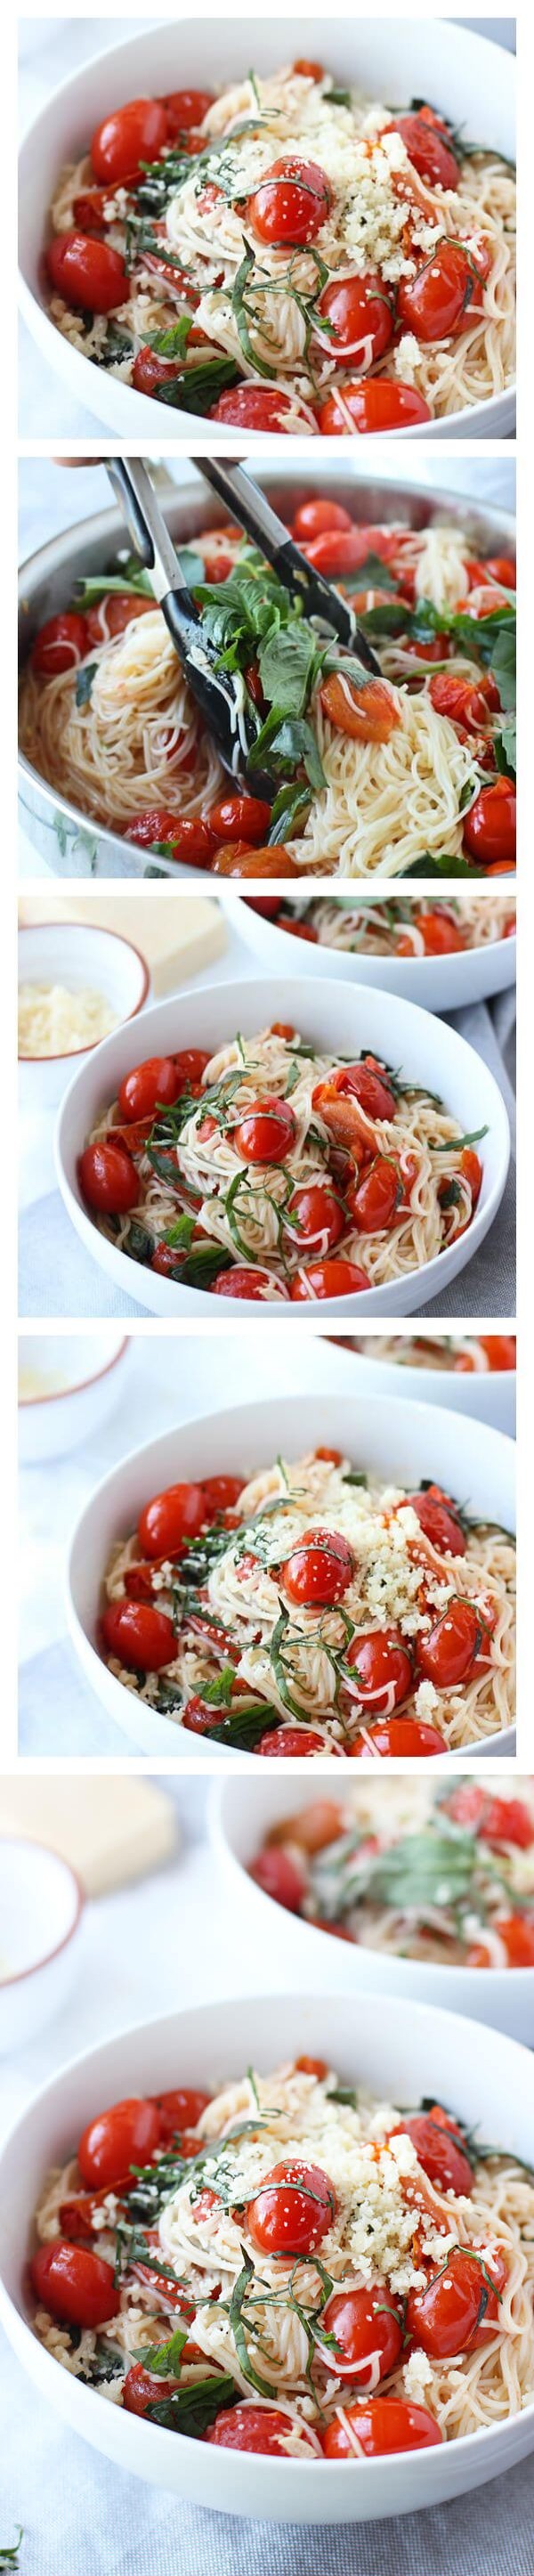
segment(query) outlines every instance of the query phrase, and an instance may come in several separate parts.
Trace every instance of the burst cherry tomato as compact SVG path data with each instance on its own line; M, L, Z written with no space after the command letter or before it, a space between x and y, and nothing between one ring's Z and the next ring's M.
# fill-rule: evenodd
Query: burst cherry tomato
M419 2163L436 2190L445 2193L451 2190L458 2196L470 2196L473 2188L473 2171L456 2124L443 2113L440 2106L434 2106L429 2114L412 2114L397 2125L392 2135L403 2133L410 2135Z
M319 434L326 436L388 432L414 427L431 418L429 405L415 389L403 383L377 377L369 380L351 381L338 392L330 393L316 412Z
M291 1283L291 1301L328 1300L332 1298L353 1296L368 1289L370 1284L368 1274L351 1261L333 1257L318 1261L301 1270Z
M521 1968L534 1966L534 1917L529 1919L513 1913L510 1917L497 1920L494 1927L504 1944L509 1967Z
M418 1640L418 1658L422 1673L440 1689L454 1688L463 1683L471 1674L483 1636L483 1624L475 1607L468 1600L458 1599L449 1608L430 1631L422 1633Z
M505 556L487 558L482 569L484 577L489 581L514 591L516 587L516 564L513 558Z
M332 1606L341 1600L353 1577L355 1560L351 1548L341 1534L317 1527L299 1541L281 1568L281 1579L285 1593L293 1603L305 1607L317 1605Z
M246 1112L233 1131L232 1140L235 1149L245 1162L268 1164L283 1162L295 1141L295 1122L292 1111L282 1099L267 1097L253 1104Z
M534 1840L534 1824L526 1804L518 1799L507 1799L492 1795L474 1783L463 1782L445 1801L446 1813L458 1824L492 1844L515 1844L521 1848L529 1848Z
M513 784L501 776L490 786L483 788L468 814L463 825L463 838L466 851L482 866L497 866L501 863L508 865L515 862L516 850L516 795Z
M402 1213L403 1201L403 1184L398 1165L385 1157L377 1157L361 1180L350 1187L347 1196L347 1207L358 1230L364 1234L389 1230Z
M80 308L96 314L105 314L122 306L129 298L130 284L123 257L109 245L95 237L74 229L57 237L48 247L46 254L47 269L53 286L71 308Z
M471 257L459 242L444 241L412 279L402 279L398 288L397 307L398 318L406 329L414 332L423 344L431 344L456 337L481 318L483 311L484 280Z
M249 1868L249 1874L262 1891L287 1910L296 1914L300 1913L305 1884L303 1876L289 1854L281 1849L273 1848L261 1853Z
M172 382L178 384L180 380L180 371L175 362L166 359L148 348L142 348L135 356L132 372L132 382L135 390L147 396L157 398L160 386Z
M160 2121L156 2105L152 2100L139 2097L129 2097L104 2111L88 2124L81 2137L78 2150L78 2162L85 2187L122 2188L131 2180L131 2167L151 2163L160 2141Z
M138 1539L142 1551L148 1558L173 1556L187 1542L196 1538L206 1523L207 1515L206 1497L200 1484L178 1483L152 1497L142 1510L138 1524Z
M222 1475L203 1480L202 1489L209 1511L216 1514L232 1510L239 1500L243 1487L243 1478L226 1475Z
M481 1335L479 1339L488 1361L490 1371L503 1371L516 1370L516 1337L504 1335Z
M41 677L52 678L72 669L85 657L88 647L87 621L84 616L75 612L65 612L52 617L39 629L32 647L30 659L32 669Z
M323 290L315 307L316 325L326 322L330 327L327 334L314 327L314 336L331 361L344 365L351 358L363 369L367 369L385 353L393 336L393 311L377 273L370 272L364 275L354 275L337 280L334 276Z
M184 89L166 96L163 103L166 114L169 132L173 138L177 133L183 133L201 126L214 100L214 93L192 89Z
M275 879L299 876L299 870L288 849L283 845L248 848L246 844L238 843L222 845L216 853L212 862L212 872L218 875L243 878Z
M246 2218L247 2228L256 2249L269 2255L307 2255L316 2250L336 2217L336 2199L332 2184L322 2169L301 2159L293 2158L276 2165L247 2208Z
M396 131L402 137L410 160L418 175L432 188L439 187L446 190L456 190L459 176L459 166L451 147L447 128L428 121L425 116L415 113L409 113L393 120L387 131Z
M113 1214L126 1214L136 1205L139 1194L139 1182L134 1163L126 1148L107 1139L86 1147L80 1158L78 1172L81 1190L88 1205L100 1213Z
M256 1746L256 1753L263 1757L284 1758L302 1757L311 1758L318 1753L323 1754L327 1749L322 1737L316 1733L299 1726L291 1728L282 1725L266 1732Z
M303 545L314 540L323 533L342 532L353 532L353 523L349 514L343 506L327 498L317 498L302 503L297 510L292 525L292 534L297 543ZM365 552L368 552L368 538L365 530Z
M211 2098L209 2094L198 2089L182 2087L165 2093L155 2099L155 2107L158 2115L160 2127L160 2142L168 2143L174 2136L196 2127Z
M431 911L420 913L417 926L423 940L425 955L436 956L463 951L466 943L461 929L438 907ZM408 942L409 954L413 953Z
M344 1832L344 1811L339 1804L327 1798L315 1798L313 1802L280 1826L272 1829L272 1842L278 1834L286 1835L309 1855L313 1855L327 1847Z
M411 1661L398 1629L391 1628L352 1638L347 1653L346 1660L351 1669L356 1668L357 1698L365 1707L370 1707L375 1715L389 1714L405 1700L412 1688L413 1678Z
M272 1284L268 1273L255 1268L237 1264L232 1268L221 1273L212 1284L211 1294L230 1297L239 1300L263 1301L271 1294Z
M172 858L183 860L194 866L210 867L214 846L213 837L207 824L193 818L181 817L161 809L156 809L137 818L128 828L127 839L138 846L151 848L162 843L170 843Z
M367 528L351 527L330 528L326 526L315 535L300 540L301 548L310 563L327 577L335 578L358 569L369 552L369 537Z
M160 2403L175 2392L176 2381L151 2374L139 2363L135 2363L129 2369L124 2380L122 2390L122 2405L124 2409L138 2416L146 2416L151 2407Z
M323 2453L327 2459L356 2459L356 2446L347 2427L352 2426L354 2436L365 2456L383 2456L390 2453L428 2447L441 2441L442 2437L436 2420L427 2409L410 2401L390 2396L371 2398L365 2409L359 2405L343 2408L344 2422L338 2414L332 2417L321 2437Z
M145 1059L121 1081L118 1093L118 1103L122 1118L127 1122L149 1118L158 1104L171 1105L177 1100L182 1086L172 1057Z
M242 837L246 843L262 842L270 823L270 807L266 801L250 796L228 796L210 809L208 820L211 831L216 841L234 841Z
M287 2456L288 2437L294 2434L294 2420L277 2408L261 2406L245 2401L220 2412L206 2434L206 2441L217 2447L277 2457ZM303 2426L304 2442L307 2435Z
M395 1095L382 1069L376 1068L372 1060L368 1059L363 1063L347 1068L335 1077L335 1086L341 1095L349 1094L357 1100L365 1115L376 1121L390 1121L395 1117L396 1107Z
M158 1671L173 1662L177 1649L172 1622L165 1614L147 1604L125 1599L108 1604L102 1616L103 1640L108 1653L119 1658L125 1666L137 1671Z
M413 1494L407 1498L425 1535L439 1554L449 1554L462 1557L466 1550L466 1537L459 1520L447 1497L436 1487L430 1487L427 1492Z
M55 2318L68 2325L74 2324L83 2328L98 2328L117 2315L120 2307L120 2291L115 2287L112 2267L89 2250L57 2238L49 2244L40 2248L30 2262L30 2278L37 2298Z
M137 176L143 163L158 159L168 139L168 122L163 104L155 100L144 98L128 102L124 107L107 116L95 130L91 141L90 154L94 174L98 181L116 185Z
M499 2323L499 2290L504 2286L502 2262L497 2258L498 2280L496 2289L489 2289L490 2262L487 2256L482 2259L465 2247L458 2247L450 2254L445 2269L436 2274L425 2290L410 2291L407 2305L407 2326L415 2341L430 2357L442 2360L488 2341Z
M338 1201L325 1185L311 1184L295 1191L288 1204L285 1222L288 1231L296 1236L297 1242L318 1241L321 1248L328 1248L336 1243L345 1230L345 1219Z
M110 637L121 635L132 622L152 611L155 603L151 598L133 597L126 594L120 595L106 595L98 605L87 613L86 624L88 647L99 646Z
M326 220L332 201L332 191L325 174L318 164L288 155L273 164L247 202L245 213L247 223L260 241L272 245L304 246L314 239Z
M359 685L339 670L330 674L321 684L319 695L322 709L336 729L354 739L381 743L387 741L401 718L392 690L387 682L372 679Z
M355 2379L363 2389L375 2387L377 2379L384 2380L396 2366L402 2352L403 2332L402 2306L381 2283L374 2286L341 2290L330 2297L322 2313L319 2330L335 2338L335 2351L326 2350L319 2356L328 2361L328 2369L343 2380Z
M445 1747L443 1738L432 1725L410 1718L395 1716L372 1726L372 1744L374 1754L381 1759L414 1758L431 1758L444 1753ZM369 1743L360 1738L349 1748L349 1758L368 1758Z
M287 415L291 408L291 401L288 395L273 388L242 384L222 393L208 415L212 419L235 428L271 432L284 432L288 429Z
M467 731L476 733L480 727L487 724L488 714L497 712L499 705L499 694L491 673L480 677L475 684L449 673L437 673L429 682L429 696L436 711Z

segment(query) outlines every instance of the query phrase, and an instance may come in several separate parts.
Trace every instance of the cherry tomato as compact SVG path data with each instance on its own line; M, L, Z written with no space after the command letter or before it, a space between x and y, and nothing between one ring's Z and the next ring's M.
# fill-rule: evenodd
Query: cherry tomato
M288 2437L294 2433L294 2420L275 2407L258 2406L246 2401L221 2411L205 2435L205 2440L215 2446L278 2457L287 2456Z
M430 1630L420 1635L418 1642L418 1657L421 1670L425 1677L431 1679L439 1689L453 1688L461 1684L470 1676L483 1636L483 1624L475 1607L469 1601L457 1599Z
M329 675L321 684L319 694L322 709L336 729L352 738L374 742L386 742L394 729L402 720L389 683L371 679L358 686L342 669Z
M144 98L128 102L124 107L108 115L95 130L90 144L90 156L95 177L101 182L119 184L138 176L142 164L157 160L168 140L168 122L163 104L156 100Z
M217 1514L233 1509L238 1502L243 1488L243 1478L226 1475L203 1479L202 1489L209 1511Z
M448 131L428 122L421 114L410 113L394 119L386 131L395 131L401 135L411 162L418 175L432 188L439 187L446 190L457 190L459 174L459 164L450 146Z
M157 2405L175 2392L176 2381L151 2374L139 2363L135 2363L129 2369L124 2380L122 2390L122 2407L138 2416L146 2416L150 2407Z
M291 1728L283 1725L266 1732L256 1746L256 1753L263 1757L288 1758L298 1757L311 1758L317 1753L324 1753L327 1749L322 1737L316 1733L299 1726Z
M262 918L277 921L279 912L280 902L280 897L265 898L244 898L248 908L252 910ZM280 923L280 927L286 927L284 923Z
M142 1551L148 1558L173 1556L187 1541L194 1540L206 1524L207 1516L206 1498L202 1486L194 1483L178 1483L152 1497L142 1510L138 1524L138 1539Z
M516 794L513 785L505 777L499 777L491 786L483 788L466 817L463 828L464 845L469 854L482 866L516 862Z
M464 1555L467 1543L465 1534L454 1509L438 1487L430 1487L427 1492L412 1494L407 1498L425 1535L439 1554Z
M120 2293L114 2284L112 2267L91 2251L56 2238L49 2244L40 2248L30 2262L30 2278L37 2298L54 2317L65 2323L87 2328L97 2328L117 2315L120 2305Z
M131 2178L131 2167L151 2162L160 2141L160 2122L156 2105L152 2100L139 2097L128 2097L105 2110L88 2124L81 2137L78 2149L78 2163L84 2184L88 2187L108 2188L123 2187Z
M358 1230L363 1233L389 1230L403 1211L403 1184L398 1165L385 1157L377 1157L359 1183L352 1185L347 1194L347 1206Z
M73 213L75 226L86 234L95 232L100 233L107 229L110 220L106 210L109 205L111 192L109 188L90 188L77 194L73 200Z
M335 2339L335 2351L330 2351L327 2345L320 2357L328 2361L328 2370L343 2380L355 2378L363 2389L375 2387L377 2379L382 2380L396 2367L402 2351L403 2335L403 2307L381 2283L374 2286L341 2290L330 2297L322 2313L319 2331Z
M143 1671L157 1671L174 1660L177 1649L172 1622L165 1614L147 1604L126 1600L109 1603L102 1616L103 1639L108 1654L119 1657L126 1666Z
M251 796L228 795L210 809L208 820L214 838L218 842L227 840L231 842L242 837L246 843L262 842L270 823L270 808L267 802Z
M160 2142L168 2143L174 2136L196 2127L211 2099L210 2094L198 2089L182 2087L164 2093L155 2099L155 2105L158 2115L160 2127Z
M265 1894L291 1912L297 1914L301 1912L305 1884L303 1876L292 1858L284 1850L273 1848L262 1852L249 1867L249 1874Z
M325 1529L316 1528L299 1541L281 1568L281 1579L285 1591L290 1600L300 1606L333 1605L342 1599L353 1577L355 1560L351 1549L342 1535Z
M232 1132L232 1141L235 1149L245 1162L268 1164L282 1162L290 1151L295 1139L295 1121L292 1111L282 1099L265 1097L251 1106Z
M484 280L471 257L460 243L444 241L412 279L402 279L398 288L397 311L399 320L406 329L414 332L422 344L435 343L457 336L481 318L483 311Z
M31 667L40 677L53 678L75 667L85 657L88 647L87 621L83 615L75 612L65 612L50 618L38 631L33 644L30 657Z
M332 2417L321 2436L323 2455L329 2459L356 2459L357 2451L347 2426L352 2426L357 2443L366 2456L383 2456L390 2453L427 2447L440 2442L442 2438L437 2422L427 2409L410 2401L390 2396L371 2398L365 2409L359 2405L343 2408L344 2422L338 2414Z
M104 641L123 633L130 623L152 611L155 604L152 598L133 597L128 595L108 595L97 606L88 612L86 617L87 647L99 646Z
M343 385L342 391L330 393L318 409L316 415L320 435L327 436L378 433L413 427L431 418L430 406L414 388L399 382L377 377L369 380L355 380Z
M399 1630L393 1628L353 1637L348 1648L346 1660L351 1669L356 1668L358 1681L357 1698L365 1707L372 1706L374 1714L390 1714L408 1696L413 1684L412 1663Z
M372 1738L373 1752L382 1759L403 1757L414 1758L429 1758L443 1754L445 1748L443 1736L432 1725L407 1717L392 1717L372 1727ZM367 1758L370 1745L360 1738L349 1750L349 1758Z
M476 732L480 726L487 723L488 713L497 712L499 705L499 694L491 673L480 677L475 684L449 673L438 673L430 680L429 695L435 710L468 731Z
M306 2255L316 2250L334 2221L336 2213L336 2199L332 2184L322 2169L298 2157L276 2164L247 2207L246 2224L255 2248L269 2255Z
M118 1103L121 1114L126 1122L147 1119L155 1110L157 1104L171 1105L177 1100L182 1086L172 1057L155 1058L145 1060L133 1069L121 1082L118 1094Z
M393 312L378 274L370 272L364 275L331 279L322 292L315 307L314 339L327 354L330 361L345 365L350 358L366 370L384 354L393 336ZM323 321L329 324L328 333L321 333L317 327Z
M460 1172L469 1185L472 1201L472 1214L476 1207L481 1187L483 1174L482 1167L478 1155L468 1147L462 1151L460 1158Z
M503 556L486 558L483 568L485 578L513 591L516 587L516 564L514 558Z
M515 1370L516 1364L516 1337L504 1335L482 1335L478 1338L488 1360L490 1371L502 1371Z
M309 2056L305 2054L298 2056L295 2060L295 2067L297 2071L301 2072L319 2082L324 2082L329 2071L327 2061Z
M426 2289L410 2291L407 2304L407 2325L416 2342L429 2356L442 2360L486 2342L495 2331L499 2321L499 2287L504 2286L500 2260L498 2287L492 2290L488 2288L489 2261L486 2255L481 2261L470 2249L457 2247L449 2256L446 2267L431 2279Z
M335 1244L345 1230L345 1219L338 1201L324 1185L310 1184L295 1191L290 1199L286 1213L285 1223L288 1231L296 1234L298 1240L309 1241L319 1240L323 1249Z
M210 866L213 849L213 838L206 823L156 809L137 818L128 828L127 839L141 847L152 847L163 842L171 844L171 854L173 858L186 860L189 864L204 867Z
M434 2106L430 2114L411 2115L398 2124L392 2134L407 2133L412 2140L419 2163L431 2182L439 2192L453 2191L457 2196L470 2196L473 2188L473 2170L456 2126L441 2110L440 2106Z
M521 1968L534 1966L534 1918L529 1919L513 1913L510 1917L497 1920L494 1927L504 1944L509 1967Z
M220 1273L213 1283L211 1293L240 1300L251 1299L255 1301L262 1301L271 1294L272 1283L268 1272L252 1267L236 1264L233 1268Z
M466 943L461 930L445 913L436 908L426 913L422 912L419 916L417 926L423 939L425 954L431 956L461 952L465 947Z
M320 83L324 77L324 67L319 63L299 58L293 65L292 69L294 74L307 77Z
M309 562L327 577L337 577L359 568L369 552L368 530L353 526L349 528L321 528L316 535L301 539L301 548Z
M325 174L318 164L290 155L274 163L246 203L245 220L260 241L272 245L305 245L314 239L326 220L332 201L332 191Z
M309 540L314 540L323 533L342 532L353 533L353 523L349 514L343 506L327 498L317 497L302 503L297 510L292 525L292 533L296 542L302 545ZM368 532L364 530L365 542L365 552L368 552Z
M292 1281L290 1295L292 1301L320 1300L355 1295L369 1288L369 1276L350 1260L327 1257L300 1271Z
M212 872L218 875L243 878L251 877L263 879L298 876L299 870L288 849L283 845L248 848L245 844L238 842L221 846L212 862Z
M179 383L181 371L176 362L166 359L153 350L144 348L136 353L132 373L132 381L135 390L150 397L157 397L160 386L165 383Z
M373 1059L366 1059L363 1063L347 1068L335 1077L336 1088L342 1096L347 1093L356 1098L365 1115L374 1120L391 1121L396 1115L396 1102L395 1095L382 1069L376 1068Z
M163 103L166 114L169 132L173 139L177 135L201 126L214 100L214 93L205 91L190 89L184 89L166 96Z
M250 429L269 432L274 431L282 432L287 431L287 415L291 407L290 397L282 391L278 391L273 388L242 384L221 394L209 414L212 419L240 429Z
M286 933L312 944L318 944L318 933L309 923L291 922L287 919L281 919L278 926Z
M526 1804L518 1799L507 1799L492 1795L474 1783L463 1782L445 1801L446 1812L454 1821L475 1834L480 1834L485 1841L497 1844L516 1844L521 1848L529 1848L534 1840L534 1825Z
M293 1817L284 1821L283 1826L273 1828L270 1840L273 1844L278 1833L286 1836L308 1854L313 1855L327 1847L344 1832L344 1812L340 1805L330 1799L316 1799Z
M52 285L70 307L89 311L96 314L105 314L122 306L130 295L130 282L123 257L108 244L73 228L54 239L46 251L46 264Z
M136 1205L139 1194L139 1181L134 1164L128 1151L121 1145L115 1144L109 1139L85 1147L78 1164L78 1174L82 1193L90 1208L106 1214L126 1214Z

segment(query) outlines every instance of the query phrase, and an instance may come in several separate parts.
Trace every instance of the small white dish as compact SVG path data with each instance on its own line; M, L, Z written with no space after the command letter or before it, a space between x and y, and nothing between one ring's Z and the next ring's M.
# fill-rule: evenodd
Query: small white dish
M59 2365L31 2331L25 2283L26 2256L34 2240L33 2215L49 2167L65 2160L86 2124L104 2105L135 2094L152 2095L178 2083L217 2088L252 2065L264 2072L306 2053L323 2056L345 2083L359 2083L381 2100L414 2105L426 2094L445 2104L483 2139L500 2142L525 2160L531 2159L534 2122L534 2057L514 2041L469 2020L385 1996L378 2011L374 1996L317 1995L303 1991L217 2001L121 2032L66 2066L26 2108L0 2154L0 2315L12 2347L36 2387L69 2428L124 2471L212 2510L309 2526L377 2520L445 2502L501 2474L534 2448L534 2403L514 2417L443 2444L363 2462L264 2458L196 2441L126 2412Z
M364 1048L441 1097L463 1133L487 1127L482 1151L484 1170L479 1203L470 1227L434 1259L394 1280L351 1297L326 1301L262 1303L261 1317L291 1319L298 1330L305 1310L318 1326L335 1318L341 1332L348 1318L412 1313L448 1284L467 1265L492 1224L505 1187L510 1149L508 1120L499 1089L481 1057L446 1022L393 995L368 987L363 996L347 982L301 982L291 978L196 988L150 1007L143 1018L143 1041L138 1051L127 1026L110 1035L74 1078L62 1104L56 1132L56 1165L58 1182L68 1214L87 1251L113 1282L153 1314L211 1318L212 1323L231 1319L231 1301L183 1286L132 1260L101 1232L83 1204L78 1177L78 1159L94 1126L115 1100L122 1077L142 1057L197 1046L214 1051L240 1031L247 1037L270 1025L274 1017L292 1022L320 1052L333 1058ZM239 1322L258 1319L258 1304L248 1298L239 1302Z
M128 1339L111 1330L89 1335L19 1335L19 1369L25 1368L43 1378L42 1389L30 1396L18 1395L18 1444L20 1465L31 1465L64 1455L93 1437L112 1411L122 1389L123 1370L131 1348ZM60 1376L67 1382L54 1390L46 1382Z
M101 994L121 1026L134 1018L142 1009L149 993L150 977L145 958L122 933L70 922L46 923L20 927L18 958L19 983L65 987L70 991L92 990ZM52 1057L18 1056L20 1107L34 1110L57 1107L74 1074L94 1056L99 1040L92 1045Z
M251 1775L211 1783L209 1813L211 1842L233 1910L239 1914L248 1961L268 1954L271 1973L301 1977L320 1994L343 1991L355 1999L362 1993L436 2006L497 2028L530 2047L534 2045L534 1968L496 1970L418 1962L338 1939L274 1902L249 1874L250 1864L260 1854L267 1832L322 1795L323 1784L314 1788L310 1775L309 1792L303 1776L287 1780L275 1775L271 1764L267 1781ZM355 1801L337 1769L329 1776L328 1791L340 1805L346 1802L348 1823L354 1812ZM476 1775L480 1784L494 1787L494 1774Z
M516 984L516 934L483 947L439 957L379 957L291 939L291 935L255 910L253 902L221 885L221 899L232 927L257 960L261 971L284 975L290 972L292 958L299 977L324 978L353 983L355 987L380 984L381 989L434 1012L455 1011ZM365 901L355 883L354 902ZM381 901L380 886L377 880L374 900ZM389 901L395 904L394 890L388 890ZM323 900L334 901L334 891Z
M475 1422L426 1407L348 1395L309 1393L251 1404L185 1422L125 1457L96 1488L74 1531L68 1558L66 1610L70 1634L86 1677L101 1702L132 1744L149 1757L166 1753L213 1767L243 1766L246 1757L189 1732L156 1711L114 1676L98 1650L97 1637L104 1576L114 1544L134 1532L141 1509L152 1495L175 1483L227 1472L251 1475L281 1454L293 1459L322 1444L337 1447L371 1472L410 1491L426 1477L453 1494L457 1489L460 1457L462 1494L472 1510L515 1528L515 1460L513 1443ZM515 1731L512 1727L491 1738L491 1754L515 1752ZM488 1741L471 1749L470 1759L489 1756ZM321 1766L313 1763L313 1780L325 1776ZM336 1779L343 1777L342 1765L335 1765Z
M73 1983L76 1965L76 1937L80 1924L84 1901L82 1887L70 1865L53 1850L30 1839L1 1835L0 1840L0 2054L5 2055L22 2047L61 2010Z

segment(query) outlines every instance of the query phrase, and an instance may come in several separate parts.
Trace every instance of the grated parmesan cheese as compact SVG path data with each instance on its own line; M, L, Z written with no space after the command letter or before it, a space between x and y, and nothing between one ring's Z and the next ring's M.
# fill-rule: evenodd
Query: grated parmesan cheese
M52 1058L77 1052L95 1045L118 1025L118 1015L111 1007L103 994L91 988L72 989L60 984L51 985L29 982L19 986L18 1029L18 1052L21 1059Z

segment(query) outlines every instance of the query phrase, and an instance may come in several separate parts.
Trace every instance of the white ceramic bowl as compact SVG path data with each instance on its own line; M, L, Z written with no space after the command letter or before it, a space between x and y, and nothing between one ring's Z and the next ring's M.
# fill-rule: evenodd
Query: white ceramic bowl
M514 2464L534 2447L534 2406L496 2426L428 2450L362 2462L274 2461L195 2442L123 2411L60 2367L38 2341L28 2322L23 2269L32 2237L32 2217L47 2169L72 2153L73 2143L101 2105L135 2093L151 2094L179 2083L218 2087L251 2064L264 2072L304 2052L323 2055L345 2081L360 2082L380 2098L406 2105L429 2093L448 2104L471 2127L526 2159L531 2156L534 2115L534 2059L514 2041L457 2017L384 1997L378 2014L374 1997L312 1996L309 1992L212 2003L118 2034L62 2070L24 2112L0 2156L0 2315L14 2350L40 2392L72 2430L124 2470L201 2505L242 2516L313 2525L376 2519L429 2507L482 2484Z
M267 1833L308 1802L304 1783L280 1778L271 1764L267 1783L256 1774L211 1784L209 1812L211 1841L231 1904L242 1921L248 1965L267 1953L273 1977L294 1975L296 1985L301 1977L319 1993L375 1994L443 2008L500 2029L530 2047L534 2042L534 1969L486 1970L417 1962L337 1939L274 1902L249 1875L249 1865L260 1853ZM338 1800L346 1803L348 1824L355 1809L345 1781ZM310 1784L309 1804L322 1793ZM494 1775L488 1773L482 1784L494 1788ZM522 1782L513 1780L511 1792L520 1794ZM338 1802L337 1774L334 1793Z
M107 1038L70 1085L60 1112L56 1137L56 1165L59 1184L69 1215L87 1250L115 1285L135 1297L150 1313L204 1316L220 1322L232 1301L184 1287L132 1261L102 1234L83 1207L76 1166L91 1129L116 1096L122 1076L139 1058L192 1046L217 1048L240 1029L245 1035L259 1031L275 1017L293 1021L314 1045L333 1056L364 1047L442 1095L449 1111L458 1118L462 1132L489 1128L483 1144L484 1176L477 1210L469 1230L421 1269L369 1292L305 1307L280 1301L260 1307L263 1316L293 1317L296 1326L306 1311L322 1324L335 1315L341 1330L346 1316L411 1313L448 1283L468 1262L491 1226L505 1187L510 1149L508 1122L500 1091L481 1058L444 1022L397 998L368 988L362 1005L349 984L309 983L302 987L293 979L196 988L155 1005L143 1015L143 1043L137 1052L127 1026ZM258 1304L248 1298L239 1303L239 1321L258 1318Z
M516 1426L516 1370L467 1374L446 1373L431 1367L413 1368L373 1358L373 1335L366 1335L364 1353L354 1352L329 1342L327 1365L333 1388L341 1391L345 1387L348 1393L386 1399L401 1397L411 1403L422 1403L469 1415L514 1438Z
M96 1641L104 1573L115 1541L132 1534L144 1503L171 1483L226 1472L252 1473L282 1454L296 1458L319 1444L335 1445L376 1474L411 1490L426 1477L456 1492L461 1456L461 1491L470 1509L515 1528L514 1444L483 1426L418 1405L408 1408L401 1402L309 1393L236 1408L185 1423L127 1456L100 1484L84 1509L72 1539L67 1571L67 1616L71 1636L89 1682L122 1731L149 1757L165 1753L202 1761L243 1766L244 1757L188 1732L154 1711L118 1681L98 1652ZM516 1733L512 1727L491 1739L491 1753L514 1753ZM477 1752L488 1755L488 1743Z
M381 989L434 1011L454 1011L514 985L516 977L516 935L480 948L440 957L381 957L344 952L333 947L300 941L296 946L287 932L255 911L246 898L221 887L222 903L234 929L259 962L262 972L289 973L288 957L295 957L295 972L313 978L326 977L363 986L380 984ZM355 884L352 900L360 902L360 888ZM375 886L375 900L380 901L380 886Z
M125 100L207 82L216 90L243 78L250 56L250 33L240 17L165 23L96 55L56 91L26 134L20 157L20 290L22 311L42 356L75 400L121 439L154 439L160 452L166 425L173 439L192 437L192 417L175 410L163 420L161 407L85 359L52 324L45 309L41 265L51 203L61 166L86 152L95 124ZM324 36L329 68L340 81L349 79L372 98L405 105L415 93L437 102L454 125L513 160L515 156L515 64L510 53L449 20L346 17L330 20ZM495 438L514 430L515 396L512 389L483 403L395 436L436 441L461 436ZM302 53L303 17L294 16L280 24L276 16L253 21L254 67L265 76ZM232 433L201 420L205 451L226 445ZM60 395L58 391L58 432L62 427Z
M84 1901L81 1886L69 1864L54 1851L28 1838L0 1836L0 2055L20 2049L61 2009L72 1986L76 1965L76 1942Z
M136 947L119 932L69 922L45 923L20 927L18 935L18 971L20 984L61 985L74 992L85 989L100 992L121 1025L133 1019L143 1007L149 991L150 977L146 962ZM52 1057L18 1057L19 1104L23 1108L56 1108L76 1071L95 1055L96 1041L90 1046Z
M64 1455L94 1436L118 1401L130 1349L129 1341L114 1329L90 1335L19 1335L19 1367L26 1366L46 1375L68 1374L69 1384L55 1394L46 1390L36 1396L18 1399L18 1445L20 1465L28 1465Z

